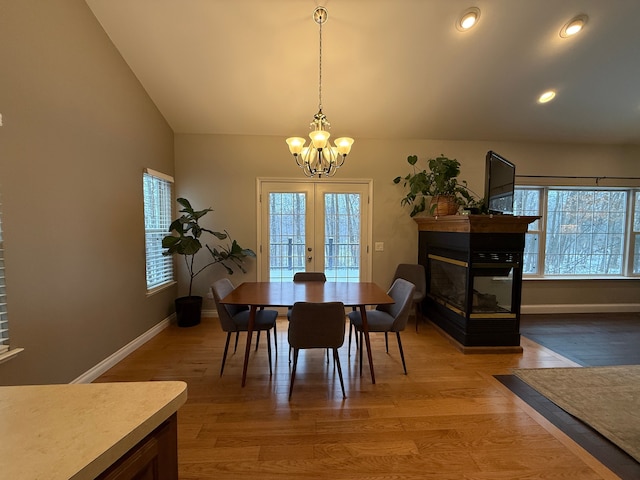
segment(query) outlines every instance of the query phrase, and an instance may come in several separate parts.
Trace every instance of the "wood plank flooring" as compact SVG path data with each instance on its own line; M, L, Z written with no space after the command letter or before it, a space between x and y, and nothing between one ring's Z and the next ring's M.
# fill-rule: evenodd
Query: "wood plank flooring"
M510 374L513 368L556 367L573 365L568 360L523 338L523 354L462 354L430 325L422 323L417 334L411 324L402 335L409 375L404 376L395 338L390 337L390 353L385 354L383 334L371 335L377 384L372 385L365 366L363 377L359 376L355 349L348 355L346 343L339 351L348 398L343 400L334 363L327 364L322 350L301 352L292 400L288 401L289 371L286 318L278 319L278 353L272 377L269 372L264 334L258 350L252 350L246 387L240 387L245 337L241 336L237 354L229 356L223 377L219 373L225 337L216 318L205 318L200 325L185 329L172 325L99 378L98 382L182 380L188 383L188 402L178 411L180 479L272 479L295 478L318 479L462 479L466 480L565 479L591 480L619 478L492 376Z
M522 315L520 332L524 335L539 344L544 346L583 366L638 365L640 361L640 312L631 313L612 313Z

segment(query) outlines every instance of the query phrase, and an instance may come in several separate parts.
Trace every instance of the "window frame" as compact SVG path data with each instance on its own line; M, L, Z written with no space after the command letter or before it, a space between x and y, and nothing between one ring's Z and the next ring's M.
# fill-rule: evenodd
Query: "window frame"
M631 277L640 277L640 258L638 258L638 265L634 265L635 259L635 252L636 248L640 248L640 188L630 189L630 194L628 200L629 204L628 208L630 212L627 224L628 233L627 240L628 244L627 251L627 270ZM636 219L637 219L638 227L637 231L635 228ZM636 272L633 271L635 267Z
M635 242L640 240L640 231L633 230L635 216L640 215L636 210L636 196L640 195L640 189L625 187L578 186L556 185L516 185L515 190L539 190L540 196L539 226L539 230L526 232L526 235L539 234L538 249L538 273L523 273L523 279L583 280L596 279L635 279L640 278L640 265L635 266L638 273L634 273L634 254ZM547 222L548 212L549 191L555 189L561 190L604 191L622 191L627 192L627 199L624 224L624 233L622 259L622 270L620 274L552 274L546 273Z
M2 217L2 204L0 204L0 305L1 303L0 311L2 312L0 315L0 364L16 356L25 349L13 346L10 342L10 338L9 321L6 291L5 262L4 241Z
M9 326L7 306L6 289L6 283L4 257L4 242L2 216L2 212L0 211L0 355L4 354L10 350ZM0 210L2 206L0 203Z
M172 222L174 211L174 180L172 176L154 170L146 167L143 171L143 215L145 250L145 283L147 296L150 296L176 283L174 260L171 256L164 256L160 260L157 253L163 250L161 246L162 236L169 234L169 226ZM163 201L167 203L158 207L164 210L162 216L153 228L147 228L149 209L147 203L147 178L151 179L154 183L154 188L169 188L169 194L160 192ZM154 283L150 283L150 277L149 270L153 268L152 261L160 265L160 273L155 276L159 276L161 281ZM159 248L156 247L150 255L149 242L149 236L159 236L156 240L160 242Z

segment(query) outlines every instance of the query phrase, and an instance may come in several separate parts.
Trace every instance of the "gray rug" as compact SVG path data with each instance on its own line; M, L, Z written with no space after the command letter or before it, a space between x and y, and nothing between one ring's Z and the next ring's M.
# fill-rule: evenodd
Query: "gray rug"
M564 410L589 425L640 462L640 365L628 366L560 368L534 369L516 369L514 374Z

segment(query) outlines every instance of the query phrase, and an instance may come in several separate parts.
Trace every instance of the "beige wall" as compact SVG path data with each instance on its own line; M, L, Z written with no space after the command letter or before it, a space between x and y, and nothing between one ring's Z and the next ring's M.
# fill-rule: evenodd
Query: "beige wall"
M186 283L148 298L145 294L141 172L145 166L173 175L174 171L174 135L82 0L3 0L0 18L0 108L5 124L0 130L0 191L2 202L10 323L12 344L26 348L17 358L0 365L0 384L56 383L72 381L171 314L175 295L186 291ZM373 240L385 242L385 252L373 252L373 280L387 286L397 263L417 260L417 227L399 203L403 193L391 180L407 172L406 155L415 154L426 157L442 153L462 160L462 176L482 195L485 151L493 149L516 162L520 174L640 176L640 148L417 140L375 140L358 138L340 178L372 178L374 182ZM189 197L197 207L213 207L216 211L206 218L212 228L227 229L243 246L256 249L256 177L300 177L282 137L175 135L175 171L178 195ZM524 304L568 304L637 302L640 291L638 281L574 282L537 282L524 284ZM211 282L225 273L217 266L198 278L194 293L205 295ZM233 282L256 278L255 262L250 261L248 274L234 274Z
M23 0L2 2L0 21L0 109L5 123L0 129L0 191L2 202L11 343L26 349L16 357L0 365L0 384L59 383L73 380L170 315L176 291L175 287L150 298L146 298L142 188L142 168L149 167L173 175L173 133L82 0Z
M461 176L479 196L483 195L486 150L492 149L515 162L518 175L640 176L640 148L615 146L542 144L416 140L383 140L357 139L351 154L337 175L341 178L372 178L374 183L373 242L384 242L384 252L373 252L373 281L388 286L397 263L417 261L417 226L408 214L408 209L400 206L403 188L391 182L398 175L404 176L411 167L405 162L408 155L415 154L424 159L441 153L459 159L462 164ZM256 177L304 178L289 154L283 138L203 135L176 135L176 176L179 194L186 196L202 207L212 206L215 210L212 226L226 228L244 246L257 250L256 199ZM640 279L634 280L579 281L527 281L523 288L523 309L531 305L530 311L548 311L550 306L562 307L589 304L611 304L616 308L628 304L640 304ZM218 268L197 279L195 290L204 296L210 283L225 273ZM255 261L251 261L248 275L235 274L231 278L234 283L257 278ZM205 308L214 308L210 300L205 302Z

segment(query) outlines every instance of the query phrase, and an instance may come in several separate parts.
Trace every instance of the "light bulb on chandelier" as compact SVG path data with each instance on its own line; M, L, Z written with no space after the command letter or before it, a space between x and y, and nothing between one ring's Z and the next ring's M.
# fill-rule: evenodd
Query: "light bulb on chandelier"
M333 176L338 168L342 167L354 141L351 137L339 137L334 141L335 146L331 146L329 142L330 132L329 134L330 124L322 111L322 26L328 18L327 10L319 5L314 11L313 16L314 21L319 24L319 110L314 116L310 126L311 131L309 135L311 140L310 145L305 147L306 140L301 137L291 137L286 139L290 152L294 157L298 166L302 168L305 175L311 177Z

